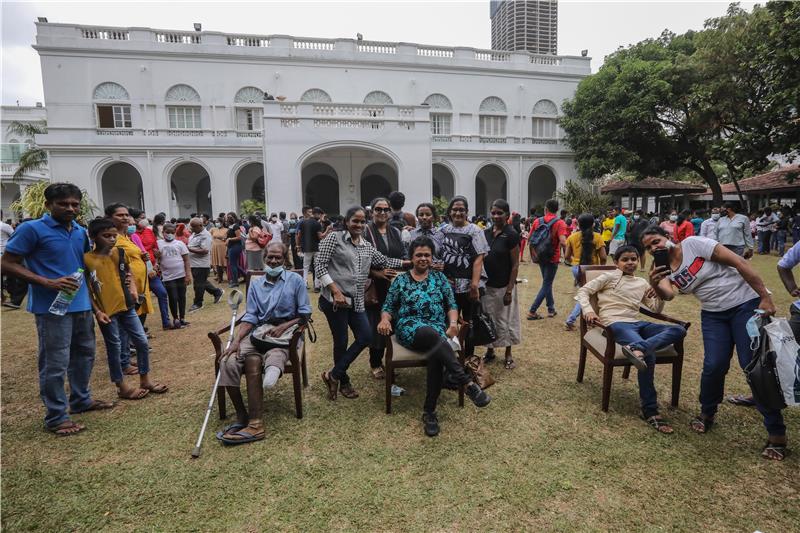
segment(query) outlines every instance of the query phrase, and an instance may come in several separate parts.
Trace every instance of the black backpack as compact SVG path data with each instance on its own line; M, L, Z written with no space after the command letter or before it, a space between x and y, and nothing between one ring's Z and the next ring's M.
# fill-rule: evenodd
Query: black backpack
M402 232L406 225L403 211L393 212L390 217L389 221L389 225L396 228Z
M550 262L554 256L555 252L552 241L552 227L560 219L556 216L549 222L545 224L544 217L539 218L537 227L529 237L529 242L532 261L540 264Z

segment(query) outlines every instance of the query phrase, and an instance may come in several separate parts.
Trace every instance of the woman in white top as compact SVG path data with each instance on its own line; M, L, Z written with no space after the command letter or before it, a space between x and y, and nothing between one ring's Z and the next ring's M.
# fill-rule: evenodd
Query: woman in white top
M740 366L744 369L750 363L753 353L746 325L758 309L767 316L775 315L776 308L764 283L749 263L717 242L704 237L688 237L678 244L671 243L667 232L659 226L651 226L642 233L642 244L651 252L664 248L668 249L669 266L654 268L650 273L651 286L663 300L672 300L677 292L684 294L694 294L701 304L701 324L704 347L704 359L700 390L701 413L690 421L691 428L698 433L706 433L714 424L718 406L723 398L724 382L735 346ZM772 410L756 405L763 418L769 437L762 451L762 457L781 461L787 453L786 429L780 410Z

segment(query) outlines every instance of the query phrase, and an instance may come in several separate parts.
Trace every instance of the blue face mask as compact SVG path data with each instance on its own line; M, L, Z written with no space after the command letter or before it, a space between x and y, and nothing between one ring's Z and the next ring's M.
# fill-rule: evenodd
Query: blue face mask
M763 311L759 310L756 310L754 315L750 318L746 324L746 330L751 340L751 349L756 350L758 346L760 335L759 329L761 324L761 319Z
M281 266L273 268L269 266L265 266L264 270L266 275L270 277L276 277L281 275L284 271L284 266Z
M130 234L128 235L135 233L136 229L136 226L134 225L129 225L127 228L127 234Z

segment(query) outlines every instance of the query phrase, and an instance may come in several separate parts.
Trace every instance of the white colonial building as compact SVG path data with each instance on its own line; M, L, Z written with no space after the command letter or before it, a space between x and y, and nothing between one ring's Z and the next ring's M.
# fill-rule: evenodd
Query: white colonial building
M46 120L45 109L39 104L35 106L1 106L0 111L0 137L3 141L0 145L0 206L4 220L9 218L16 219L18 214L11 211L10 207L11 203L19 199L26 187L38 181L48 179L48 168L27 173L18 178L13 177L18 168L18 162L21 154L27 150L35 141L31 138L24 138L8 131L9 124L16 121L26 123L39 123Z
M398 188L406 194L409 208L437 196L464 195L473 202L473 212L486 212L492 199L504 196L518 212L541 204L575 174L572 154L564 143L557 122L561 103L572 95L578 82L591 71L588 58L356 40L229 34L211 31L182 32L139 28L92 27L39 22L35 47L41 58L49 133L36 139L49 153L52 179L68 179L87 189L98 205L119 201L144 208L150 214L163 211L173 216L235 210L244 199L265 195L269 210L297 211L302 204L318 205L332 214Z

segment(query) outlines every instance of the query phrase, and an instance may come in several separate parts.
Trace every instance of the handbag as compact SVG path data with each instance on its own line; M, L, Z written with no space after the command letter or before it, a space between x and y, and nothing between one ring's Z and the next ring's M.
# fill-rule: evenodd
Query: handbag
M365 306L375 306L380 303L378 298L376 285L371 278L367 278L365 283L364 298L364 302Z
M261 353L265 353L270 350L276 348L288 348L292 337L299 327L299 324L295 324L286 329L281 335L275 337L272 333L277 326L272 324L267 323L257 327L252 332L250 336L250 340L256 350Z
M784 318L774 318L764 328L775 353L775 369L779 384L787 407L800 407L800 348L795 337L791 326L788 320Z
M480 346L490 344L497 340L497 335L496 328L492 319L489 315L485 313L480 303L476 303L472 318L470 332L470 340L473 345Z
M258 245L262 248L264 248L268 245L272 238L272 233L267 231L261 230L257 237L256 241Z
M123 249L118 247L118 271L124 296L125 304L127 309L138 308L141 304L133 299L133 297L129 289L127 278L129 271L128 265L125 262L125 253Z
M495 383L495 379L491 375L488 370L484 365L482 357L475 355L467 357L464 364L465 370L472 376L473 380L480 388L485 390Z
M746 378L757 404L767 409L778 410L786 407L776 368L776 352L770 348L770 341L769 336L762 326L759 330L759 345L751 361L744 370Z

